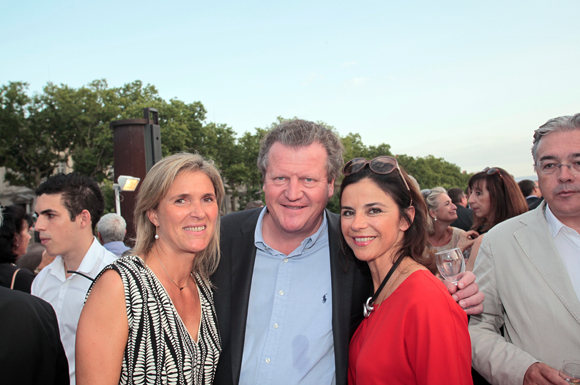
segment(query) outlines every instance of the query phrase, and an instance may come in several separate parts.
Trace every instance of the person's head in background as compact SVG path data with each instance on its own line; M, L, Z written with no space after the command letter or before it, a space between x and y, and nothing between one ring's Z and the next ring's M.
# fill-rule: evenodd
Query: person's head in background
M111 242L120 241L122 242L124 240L126 233L126 222L123 217L115 213L110 213L105 215L101 218L97 224L97 232L99 240L104 244Z
M452 188L448 190L447 189L447 193L451 199L453 204L458 205L460 205L464 207L467 207L468 202L467 201L467 197L464 191L460 188Z
M524 197L535 196L539 198L541 198L541 192L539 189L537 182L530 180L526 179L518 182L518 185Z
M14 263L18 257L26 253L29 241L31 237L29 231L29 227L24 210L20 207L15 205L3 207L0 210L3 216L2 224L0 226L0 263Z
M469 203L474 213L473 229L483 231L487 231L500 222L528 211L528 206L514 178L503 169L498 167L487 168L471 177L468 184L471 192L469 199Z

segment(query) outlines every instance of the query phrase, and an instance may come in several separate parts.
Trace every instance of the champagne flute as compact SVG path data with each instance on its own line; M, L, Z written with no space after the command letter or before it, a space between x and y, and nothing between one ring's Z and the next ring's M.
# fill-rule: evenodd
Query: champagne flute
M452 249L446 250L435 253L435 258L438 269L442 277L446 280L456 285L463 276L465 271L465 263L463 254L459 248L454 248Z
M580 384L580 361L568 360L564 360L561 368L559 372L561 378L562 378L567 382L573 384Z

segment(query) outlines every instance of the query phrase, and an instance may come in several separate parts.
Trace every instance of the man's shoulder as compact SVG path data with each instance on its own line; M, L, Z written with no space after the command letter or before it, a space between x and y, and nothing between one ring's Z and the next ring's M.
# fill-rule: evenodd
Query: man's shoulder
M261 212L262 208L253 209L236 212L231 213L226 215L221 218L220 223L222 234L232 234L236 229L240 229L243 225L251 226L255 226L257 222Z
M509 219L494 226L485 236L491 239L494 238L500 238L511 237L513 233L526 228L536 228L540 226L547 226L543 210L539 209L537 210L532 210Z
M38 309L43 309L44 312L54 314L52 306L46 301L39 297L22 292L18 290L11 290L0 286L0 308L10 309L14 310L19 308L19 311L24 311L27 309L37 309L34 311L28 313L32 315L34 314L38 315ZM2 314L6 314L6 312L2 310Z
M118 257L114 254L109 251L102 245L97 241L93 244L84 258L90 258L88 267L86 264L87 271L89 268L90 272L94 274L98 274L104 267L116 261ZM91 265L91 260L93 260L94 264L92 268L90 268ZM84 264L84 260L82 265Z

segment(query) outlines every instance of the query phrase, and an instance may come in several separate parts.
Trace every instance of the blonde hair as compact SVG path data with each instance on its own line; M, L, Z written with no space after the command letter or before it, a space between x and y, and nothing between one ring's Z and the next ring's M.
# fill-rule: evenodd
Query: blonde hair
M198 154L178 153L165 158L152 167L142 184L137 195L134 216L136 228L136 240L133 254L144 255L151 250L155 242L156 227L149 219L147 212L151 210L155 210L172 185L176 177L183 171L201 171L209 177L214 187L218 206L218 213L221 213L225 193L221 177L212 160L207 160ZM196 254L192 271L199 274L206 282L219 264L220 253L219 248L220 218L218 214L213 234L207 248Z
M431 210L436 210L439 208L439 204L438 200L439 196L443 194L447 194L447 191L441 186L430 189L428 194L424 195L425 203L426 201L428 211ZM428 212L427 219L427 231L429 235L434 234L435 230L435 221Z

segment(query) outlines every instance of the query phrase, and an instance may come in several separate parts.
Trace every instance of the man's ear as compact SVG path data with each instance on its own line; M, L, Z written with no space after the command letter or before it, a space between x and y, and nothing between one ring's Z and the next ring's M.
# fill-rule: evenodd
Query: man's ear
M328 197L329 199L333 196L334 192L335 183L335 179L331 179L333 180L330 183L329 193Z
M76 220L80 220L79 223L82 229L83 228L87 227L92 227L91 219L91 215L89 211L85 209L81 211L81 213L77 216Z

